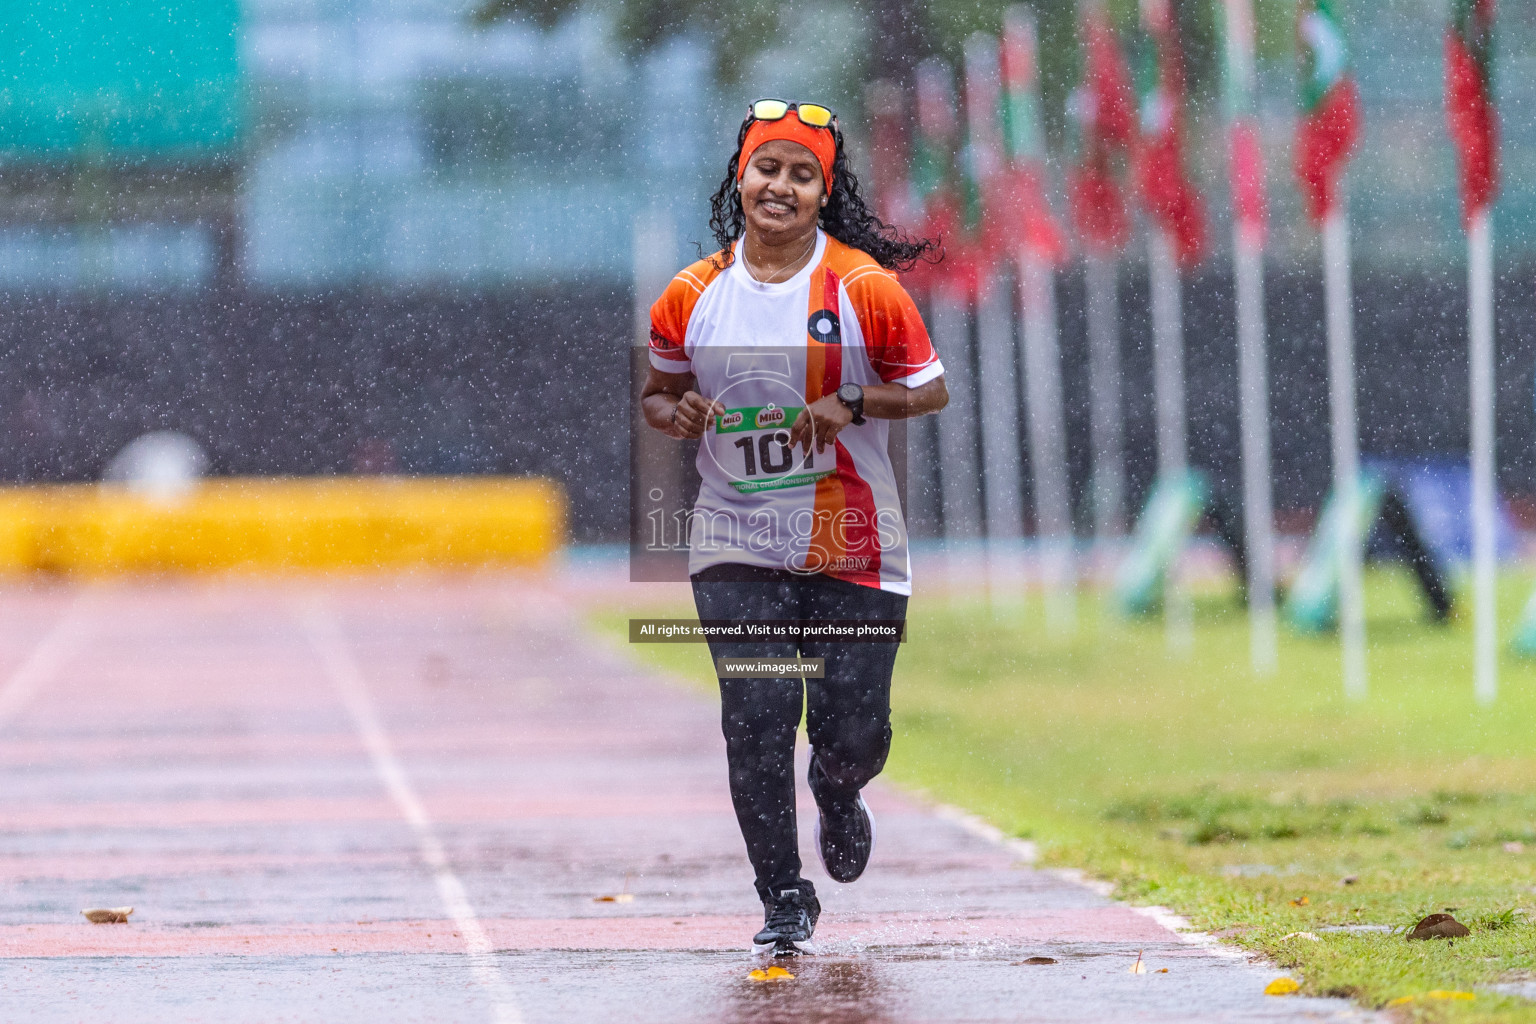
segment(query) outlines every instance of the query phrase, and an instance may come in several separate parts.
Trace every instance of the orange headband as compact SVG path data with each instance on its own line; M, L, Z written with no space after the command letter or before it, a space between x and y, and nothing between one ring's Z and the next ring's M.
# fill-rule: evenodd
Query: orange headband
M757 120L749 128L742 146L738 167L738 182L742 179L747 165L756 149L766 142L779 139L795 142L807 148L817 159L822 169L827 193L831 193L836 145L831 129L809 126L799 120L797 112L791 111L783 118L772 121Z

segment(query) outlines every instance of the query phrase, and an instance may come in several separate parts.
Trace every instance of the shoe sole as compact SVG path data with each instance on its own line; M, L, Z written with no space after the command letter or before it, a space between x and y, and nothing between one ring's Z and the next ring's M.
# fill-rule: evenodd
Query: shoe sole
M818 813L813 830L815 848L820 862L828 877L843 884L848 884L862 876L863 870L846 882L842 882L833 876L827 864L821 840L821 814ZM870 835L869 851L865 863L865 869L872 858L876 840L876 825L875 820L861 793L857 799L857 804L862 810L869 825Z
M771 954L775 957L789 957L801 955L813 955L820 952L811 939L798 942L792 941L776 941L772 943L753 943L752 950L754 955Z

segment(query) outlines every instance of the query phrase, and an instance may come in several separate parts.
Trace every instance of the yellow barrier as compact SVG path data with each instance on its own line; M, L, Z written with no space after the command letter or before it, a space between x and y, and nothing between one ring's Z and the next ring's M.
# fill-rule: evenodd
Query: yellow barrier
M515 565L539 565L559 548L564 535L565 498L559 485L539 478L237 478L207 481L179 502L156 502L112 486L90 484L0 488L0 572L46 571L91 576L147 572L195 573L224 571L325 570L378 567Z

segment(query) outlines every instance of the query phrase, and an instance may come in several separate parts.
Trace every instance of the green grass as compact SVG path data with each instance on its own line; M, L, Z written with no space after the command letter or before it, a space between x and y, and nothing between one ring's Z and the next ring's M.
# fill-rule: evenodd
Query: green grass
M1195 923L1298 970L1306 993L1348 995L1371 1007L1436 990L1477 991L1475 1001L1416 1000L1397 1009L1407 1021L1536 1021L1536 1004L1488 991L1488 983L1536 977L1536 664L1505 657L1498 702L1483 709L1472 698L1470 632L1466 622L1428 626L1406 575L1385 569L1368 576L1369 695L1359 702L1344 699L1336 640L1282 633L1280 674L1261 678L1250 670L1246 616L1229 597L1215 593L1197 600L1194 649L1183 657L1168 652L1160 622L1122 622L1083 597L1073 637L1052 636L1038 601L1001 607L918 596L909 611L909 641L898 658L893 698L896 741L886 774L909 787L975 811L1011 833L1036 840L1047 863L1080 867L1114 882L1121 899L1169 906ZM1398 933L1322 931L1337 925L1411 926L1421 916L1448 908L1473 931L1466 940L1410 942ZM712 683L706 648L692 645L643 645L637 655L708 688ZM619 631L628 615L690 613L688 608L629 607L597 615L599 626ZM1505 620L1517 618L1530 582L1510 577L1499 595ZM1284 936L1312 931L1319 941Z

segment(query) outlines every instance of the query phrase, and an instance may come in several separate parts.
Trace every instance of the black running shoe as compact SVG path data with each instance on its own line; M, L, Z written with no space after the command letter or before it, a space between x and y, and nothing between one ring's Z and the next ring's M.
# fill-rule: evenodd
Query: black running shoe
M819 814L814 831L816 847L823 867L831 878L842 883L852 882L862 874L870 859L875 839L875 828L873 818L862 796L856 792L850 797L833 790L830 781L821 768L818 756L812 755L807 781L818 806Z
M819 806L819 814L815 829L816 847L823 867L831 878L842 883L849 883L860 877L869 862L875 839L874 820L862 796L858 795L850 801L837 801L829 807Z
M820 910L820 904L809 882L802 882L800 887L780 890L764 901L765 925L753 938L754 953L772 952L774 956L788 956L812 952L811 941Z

